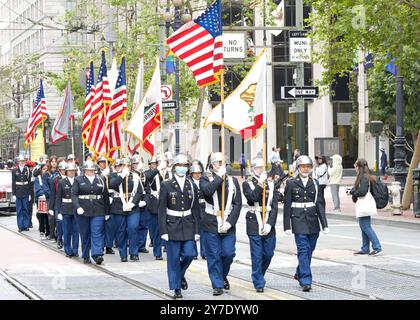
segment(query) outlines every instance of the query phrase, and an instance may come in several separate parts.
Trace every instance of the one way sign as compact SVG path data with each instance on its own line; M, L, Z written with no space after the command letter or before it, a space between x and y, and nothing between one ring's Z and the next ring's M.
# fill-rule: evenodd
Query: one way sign
M281 98L284 99L314 99L318 97L319 92L318 87L298 87L286 86L282 86L281 89Z

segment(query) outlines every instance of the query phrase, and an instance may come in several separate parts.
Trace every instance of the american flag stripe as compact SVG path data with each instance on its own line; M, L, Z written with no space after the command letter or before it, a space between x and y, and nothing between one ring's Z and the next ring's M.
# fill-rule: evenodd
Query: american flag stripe
M40 79L40 86L38 91L36 100L34 102L33 106L31 110L31 114L28 120L27 126L25 132L25 141L28 146L34 139L35 137L35 131L38 126L47 118L46 109L46 102L44 94L43 83Z
M217 76L223 71L223 48L221 18L221 1L217 0L198 18L186 24L167 39L167 43L173 53L185 62L190 68L193 73L198 84L201 87L217 82L218 80Z

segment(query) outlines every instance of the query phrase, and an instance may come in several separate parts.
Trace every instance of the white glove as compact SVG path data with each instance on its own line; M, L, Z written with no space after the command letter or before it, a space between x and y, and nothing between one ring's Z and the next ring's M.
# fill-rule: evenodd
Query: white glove
M263 235L267 235L271 232L272 226L268 224L265 224L263 228L262 233Z
M290 236L292 235L292 231L290 229L285 231L284 230L285 235Z
M42 199L45 200L46 199L45 195L40 196L38 199ZM29 197L30 199L30 196Z
M106 176L109 175L110 171L109 167L107 167L102 171L102 175Z
M223 177L226 173L226 166L221 166L217 172L216 174L221 177Z
M228 230L232 227L230 223L228 222L224 222L222 226L220 228L219 233L227 233Z
M148 204L144 201L140 201L138 206L141 207L143 207L147 205Z
M126 203L124 203L123 206L123 211L132 211L132 210L135 206L136 205L130 202Z
M265 172L263 172L258 179L258 183L261 184L267 180L267 173Z
M327 227L323 229L322 232L324 234L328 234L330 231L328 227Z
M108 221L110 217L110 215L105 215L105 221Z
M64 220L63 219L63 216L60 212L57 216L57 220L60 221Z
M166 161L161 161L157 168L159 171L160 171L167 168L167 164Z
M199 241L200 239L200 235L199 234L195 234L194 239L196 240L194 241Z
M48 211L49 215L54 216L54 211L52 210L50 210Z
M16 197L14 194L11 199L12 202L16 202Z
M84 209L81 207L77 209L77 214L81 215L84 214Z
M119 176L123 179L129 174L130 170L129 171L128 167L124 167L122 171L121 172L120 174L119 172Z
M29 200L30 202L32 198L30 194L29 196ZM45 196L44 197L45 199Z
M161 240L162 239L166 241L169 241L169 237L168 234L165 234L161 236Z

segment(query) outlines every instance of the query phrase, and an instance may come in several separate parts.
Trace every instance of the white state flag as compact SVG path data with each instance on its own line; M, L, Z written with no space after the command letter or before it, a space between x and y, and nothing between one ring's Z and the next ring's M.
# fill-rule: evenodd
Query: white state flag
M278 27L284 27L285 23L285 9L284 0L282 0L277 7L271 14L273 18L274 25ZM270 30L270 31L274 36L278 36L282 31L283 30Z
M249 72L236 89L225 99L224 108L224 122L226 127L234 132L242 134L243 138L247 139L255 137L258 133L258 129L262 128L266 121L265 117L266 111L266 77L267 51L263 49ZM203 126L206 127L211 124L221 124L221 103L212 109Z
M156 67L153 74L152 79L145 95L140 104L132 116L126 130L133 135L139 140L143 142L160 126L162 108L161 93L161 84L159 62L159 58L156 59Z

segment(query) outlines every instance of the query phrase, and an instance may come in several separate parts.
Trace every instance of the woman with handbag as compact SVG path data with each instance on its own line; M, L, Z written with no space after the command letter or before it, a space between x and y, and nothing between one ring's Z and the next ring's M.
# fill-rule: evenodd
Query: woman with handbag
M347 195L352 195L352 199L356 206L356 214L362 234L362 245L361 250L354 253L356 255L362 255L377 256L383 254L382 248L378 238L371 225L371 215L377 215L377 211L375 199L371 193L371 185L377 182L376 181L375 177L371 175L366 159L358 159L354 165L357 175L356 180L352 189L347 191ZM373 251L370 252L370 243L372 243Z

